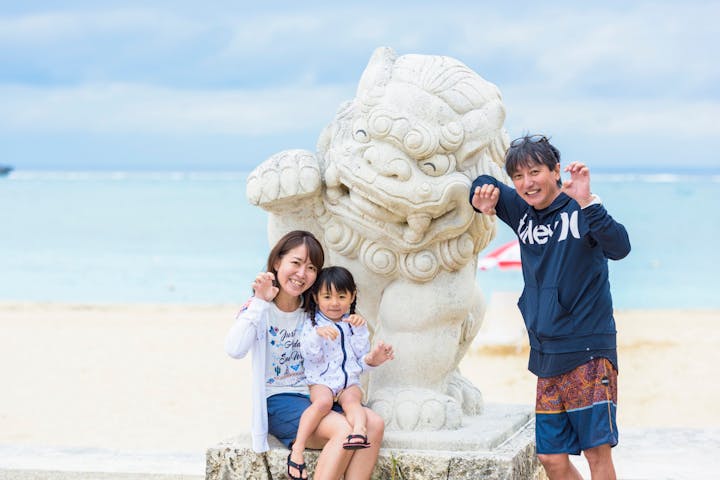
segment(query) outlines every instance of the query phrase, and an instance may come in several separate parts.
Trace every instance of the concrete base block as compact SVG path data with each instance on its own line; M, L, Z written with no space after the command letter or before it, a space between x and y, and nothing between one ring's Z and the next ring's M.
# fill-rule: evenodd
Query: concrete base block
M0 479L5 480L202 480L203 476L172 474L127 473L99 472L78 472L47 470L8 470L0 469Z
M489 404L482 416L465 418L463 428L459 430L438 432L387 432L372 479L377 480L393 479L416 480L441 479L504 479L511 480L544 479L544 472L535 455L534 428L534 417L530 406L496 405ZM252 452L249 434L233 438L209 449L206 455L206 480L276 480L286 478L286 462L289 451L273 437L270 442L271 450L262 454ZM306 451L305 459L311 476L319 451Z

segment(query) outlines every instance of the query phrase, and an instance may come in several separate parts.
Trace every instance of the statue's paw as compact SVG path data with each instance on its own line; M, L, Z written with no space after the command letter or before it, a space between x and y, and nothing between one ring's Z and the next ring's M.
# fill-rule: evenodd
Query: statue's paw
M305 150L286 150L272 156L260 165L248 176L246 190L247 199L251 204L259 206L269 206L275 203L289 200L294 201L319 194L322 186L322 179L319 164L314 154Z
M462 423L462 410L460 405L454 398L429 389L406 387L402 388L382 389L373 394L369 406L384 418L387 430L398 430L409 431L422 430L429 431L459 429Z
M454 398L462 407L463 413L467 415L479 415L483 413L484 405L482 394L479 389L463 376L456 372L451 375L447 390L447 394Z

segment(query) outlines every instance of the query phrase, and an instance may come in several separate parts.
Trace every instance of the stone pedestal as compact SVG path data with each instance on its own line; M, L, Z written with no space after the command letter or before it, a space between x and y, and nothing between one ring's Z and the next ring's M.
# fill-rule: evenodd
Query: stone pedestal
M411 480L450 479L497 479L520 480L546 478L535 454L534 429L534 417L531 408L527 406L488 404L482 416L464 418L463 428L452 431L430 432L387 432L373 476L373 480L397 479ZM206 480L277 480L286 478L286 462L288 450L273 437L270 442L271 450L262 454L253 453L250 444L250 435L246 434L221 443L207 450ZM318 451L307 451L305 457L311 476L317 457Z

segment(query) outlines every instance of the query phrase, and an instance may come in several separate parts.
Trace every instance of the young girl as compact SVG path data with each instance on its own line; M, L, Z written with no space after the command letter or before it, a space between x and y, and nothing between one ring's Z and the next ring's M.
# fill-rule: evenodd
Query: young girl
M301 345L307 382L309 386L311 404L302 415L291 454L292 459L302 463L306 440L337 402L341 406L352 428L352 432L343 444L343 449L352 450L369 448L372 444L368 441L365 408L361 403L363 394L360 384L360 374L393 358L393 347L380 341L370 356L369 334L365 319L355 313L357 288L352 275L346 268L336 266L326 268L321 271L312 290L312 301L308 308L311 317L306 320L301 337Z
M254 451L263 452L269 449L268 434L272 434L288 448L295 438L302 413L310 406L299 339L304 322L308 317L307 307L311 298L311 288L324 262L324 253L321 245L312 233L305 231L293 231L280 238L268 255L266 271L258 274L252 283L253 297L243 306L226 338L225 347L227 353L234 358L242 358L252 353L253 388L252 446ZM367 435L372 441L372 447L356 452L345 450L342 446L351 427L347 418L340 413L332 412L324 417L305 437L310 448L322 449L314 471L314 480L335 480L339 478L369 480L376 462L384 430L384 423L377 413L367 410ZM309 478L305 464L293 462L288 455L288 477L299 479ZM379 365L380 352L373 350L366 360L372 365Z

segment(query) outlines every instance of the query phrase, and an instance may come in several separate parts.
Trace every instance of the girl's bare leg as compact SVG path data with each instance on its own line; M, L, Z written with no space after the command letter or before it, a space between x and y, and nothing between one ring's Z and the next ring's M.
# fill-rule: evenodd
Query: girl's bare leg
M367 433L365 408L361 405L363 393L361 389L356 385L352 385L343 391L338 398L338 402L342 407L345 414L352 428L352 433L364 435ZM363 442L359 439L354 439L350 441Z
M290 459L297 464L304 464L304 452L308 438L315 432L322 419L330 412L333 402L333 395L331 390L327 387L323 385L310 385L310 393L311 405L304 411L300 419L296 438L292 445L291 454ZM298 476L299 472L291 467L291 472L294 476ZM302 478L307 478L305 470Z
M368 408L364 407L367 421L367 432L368 440L371 444L369 448L359 450L355 450L345 473L345 480L369 480L376 464L383 438L385 425L383 420L379 415Z
M368 440L371 444L369 448L358 450L346 450L342 446L352 429L345 416L336 412L332 411L322 419L317 429L306 442L310 448L322 448L316 466L313 478L317 480L337 480L341 478L348 480L369 480L375 467L383 438L385 425L383 419L376 413L365 407L366 424Z

